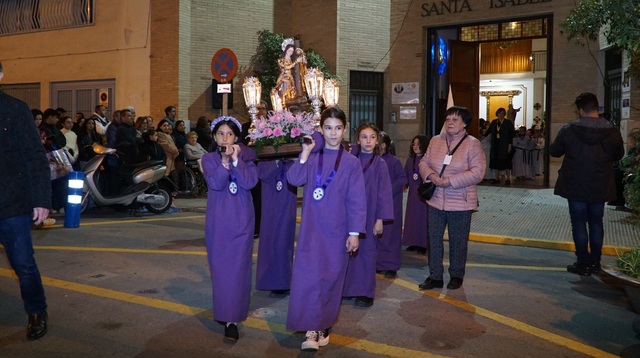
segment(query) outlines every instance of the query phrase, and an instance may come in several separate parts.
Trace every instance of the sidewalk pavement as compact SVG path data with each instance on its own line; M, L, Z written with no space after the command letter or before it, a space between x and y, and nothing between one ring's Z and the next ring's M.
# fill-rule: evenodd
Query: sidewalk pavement
M537 189L482 185L478 187L480 204L477 212L472 215L470 241L574 251L571 233L571 226L566 199L553 195L553 189ZM609 255L616 255L619 250L640 246L640 226L635 226L632 222L630 213L614 206L606 205L604 218L605 234L603 253ZM192 211L204 213L206 209L206 198L177 198L174 204L183 211Z

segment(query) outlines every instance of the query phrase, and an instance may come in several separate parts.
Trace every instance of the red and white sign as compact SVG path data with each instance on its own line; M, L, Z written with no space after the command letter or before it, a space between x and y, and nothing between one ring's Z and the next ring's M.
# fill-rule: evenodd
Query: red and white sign
M217 93L231 93L231 83L226 83L222 84L218 84L217 87Z

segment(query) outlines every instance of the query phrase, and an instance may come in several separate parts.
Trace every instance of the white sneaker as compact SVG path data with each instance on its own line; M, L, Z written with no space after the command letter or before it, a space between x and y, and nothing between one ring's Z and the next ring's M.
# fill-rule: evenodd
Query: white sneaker
M317 351L319 348L319 336L318 331L307 331L306 336L306 340L302 343L301 347L301 350L306 351Z
M328 345L329 341L329 339L330 329L326 329L322 331L317 332L319 333L318 344L321 347Z

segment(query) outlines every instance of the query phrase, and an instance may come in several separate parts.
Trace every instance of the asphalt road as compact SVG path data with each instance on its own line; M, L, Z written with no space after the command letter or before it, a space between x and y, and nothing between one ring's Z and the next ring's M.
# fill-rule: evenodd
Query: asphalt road
M43 278L49 306L49 332L43 339L30 343L25 337L26 316L23 312L17 282L5 258L0 259L0 357L306 357L315 354L299 351L304 333L287 331L285 326L288 298L276 299L261 291L252 291L250 317L240 327L240 340L234 344L223 343L223 328L212 319L211 285L203 237L204 213L193 212L135 217L110 210L95 210L83 215L80 228L68 229L59 226L33 231L37 259ZM317 356L340 357L605 357L609 356L640 357L640 342L632 329L633 313L621 289L605 278L576 276L566 272L565 267L574 257L571 252L471 242L465 283L461 290L419 291L417 286L426 276L426 257L410 252L403 252L403 267L394 281L378 276L375 304L369 309L355 308L352 301L344 300L339 321L332 332L329 345L320 349ZM605 257L605 263L613 263L613 257Z

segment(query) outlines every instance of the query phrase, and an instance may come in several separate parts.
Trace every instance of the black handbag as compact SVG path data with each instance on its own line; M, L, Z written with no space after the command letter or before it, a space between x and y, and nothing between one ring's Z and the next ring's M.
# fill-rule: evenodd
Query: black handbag
M434 193L437 187L433 182L422 182L418 187L417 191L421 201L426 201L430 200ZM467 135L465 135L460 141L449 155L453 155L463 141L466 139ZM446 166L446 164L444 164L439 175L441 178Z

